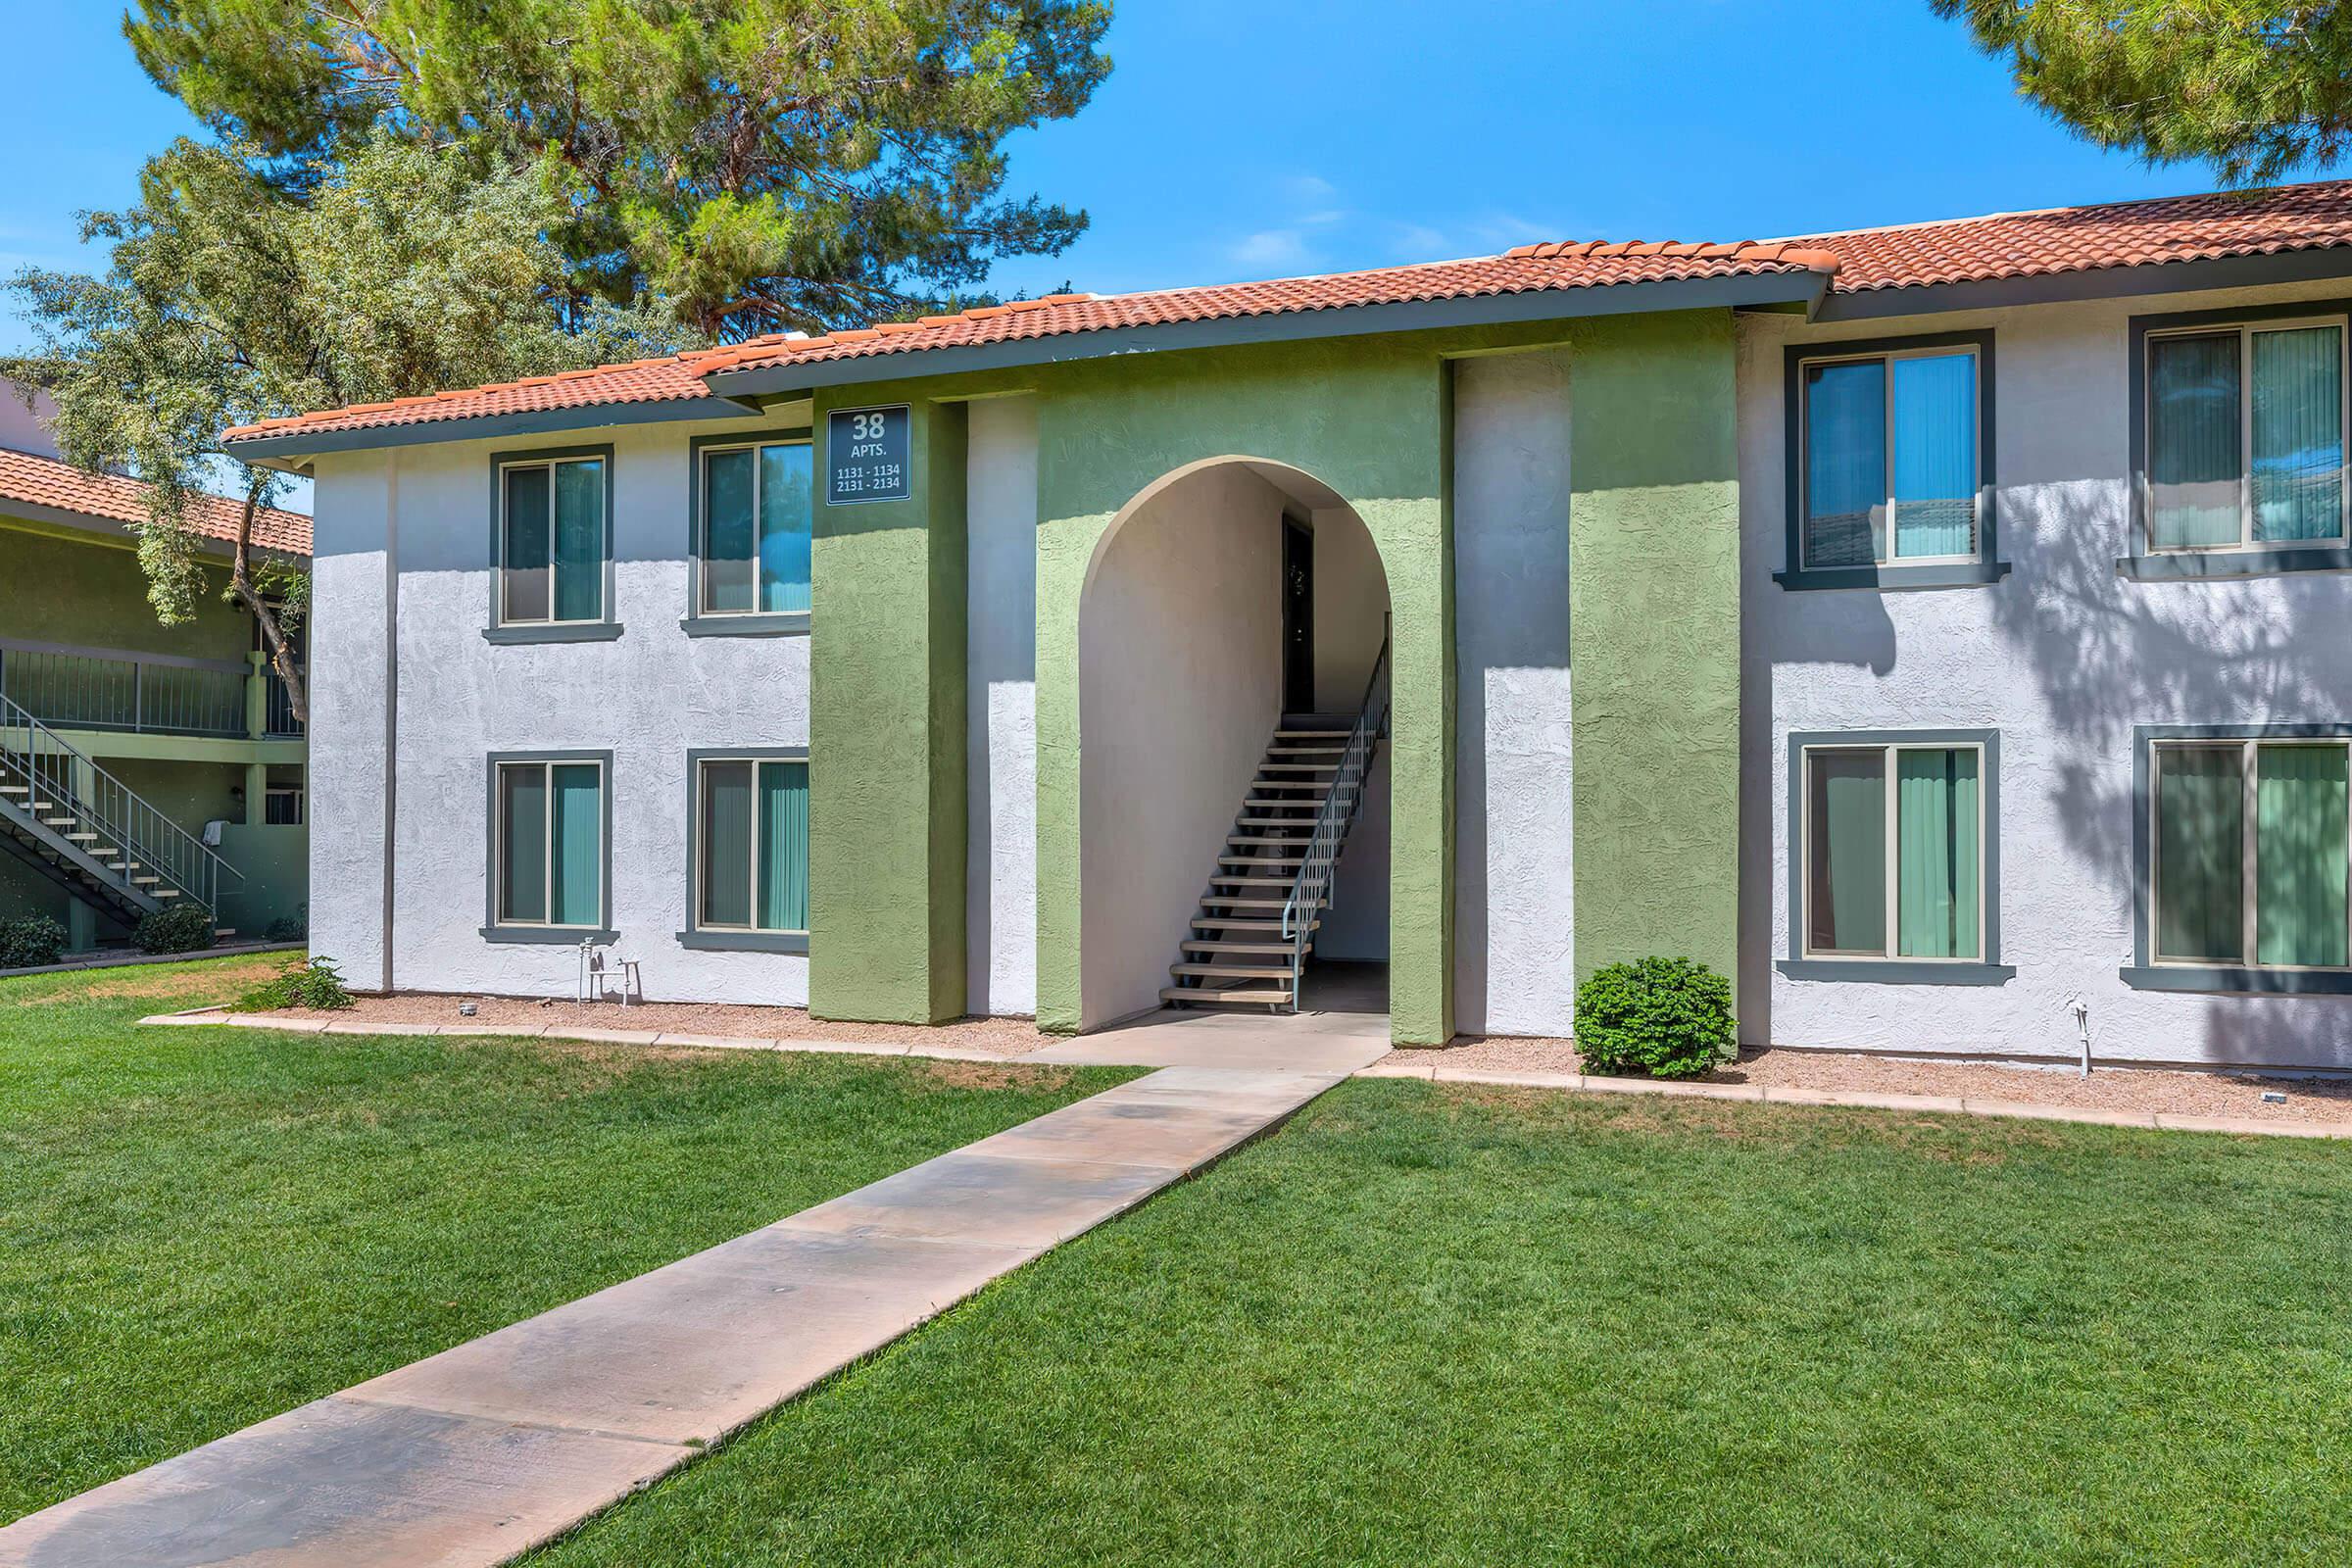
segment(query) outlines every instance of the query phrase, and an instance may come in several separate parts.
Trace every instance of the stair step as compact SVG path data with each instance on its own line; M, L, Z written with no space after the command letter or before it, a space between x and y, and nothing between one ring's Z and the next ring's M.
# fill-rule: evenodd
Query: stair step
M222 927L216 927L214 933L216 941L221 941L231 939L238 934L236 928Z
M1288 987L1274 988L1200 988L1173 987L1162 989L1159 994L1162 1003L1190 1004L1255 1004L1282 1005L1291 1003L1292 993Z
M134 885L147 886L160 884L162 878L152 875L133 875L129 879Z
M1253 876L1235 873L1219 873L1209 879L1213 885L1234 886L1252 886L1273 889L1287 889L1293 886L1296 880L1295 875L1272 876Z
M94 832L76 830L60 835L70 841L79 843L95 843L98 837Z
M1194 929L1214 929L1229 932L1250 932L1281 934L1282 922L1278 919L1269 919L1247 917L1221 917L1198 915L1191 922ZM1310 931L1319 927L1319 918L1308 925Z
M159 887L152 892L150 896L160 900L172 900L181 896L178 890Z
M1321 763L1266 762L1261 765L1261 773L1284 772L1337 772L1337 762Z
M1259 955L1288 955L1293 951L1291 943L1278 941L1268 942L1189 939L1180 944L1183 951L1189 953L1226 953Z
M1309 818L1243 817L1237 820L1236 826L1283 829L1294 832L1311 832L1315 822Z
M1345 745L1277 746L1269 748L1266 755L1269 759L1280 758L1298 759L1320 756L1337 757L1344 755L1346 750Z
M1252 966L1229 963L1201 962L1184 962L1170 965L1170 973L1179 976L1193 976L1251 980L1289 980L1291 973L1288 965L1268 965Z
M31 791L28 785L0 785L0 795L26 795Z
M1201 898L1200 903L1201 907L1234 908L1262 908L1280 911L1287 906L1289 900L1282 898L1264 898L1238 896L1212 895ZM1314 906L1318 908L1329 908L1329 900L1322 900Z
M1234 855L1219 857L1218 864L1262 868L1295 868L1304 864L1300 857L1252 857Z

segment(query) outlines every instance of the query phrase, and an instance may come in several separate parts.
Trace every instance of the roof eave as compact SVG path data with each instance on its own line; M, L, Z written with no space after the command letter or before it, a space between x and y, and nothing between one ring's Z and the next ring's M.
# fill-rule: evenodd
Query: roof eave
M325 453L564 432L593 426L742 417L762 412L757 405L716 393L707 396L570 406L561 408L316 431L290 430L223 440L223 450L237 459L294 471L304 460Z
M1135 354L1681 310L1798 303L1811 307L1823 297L1831 277L1827 271L1784 271L1631 282L1391 304L1338 307L1189 321L1090 329L970 345L892 352L712 371L705 380L714 391L735 397L760 397L824 387L1078 362Z
M2299 251L2089 269L2021 277L1874 288L1828 295L1813 318L1822 321L1855 320L2041 304L2281 284L2352 276L2352 245Z

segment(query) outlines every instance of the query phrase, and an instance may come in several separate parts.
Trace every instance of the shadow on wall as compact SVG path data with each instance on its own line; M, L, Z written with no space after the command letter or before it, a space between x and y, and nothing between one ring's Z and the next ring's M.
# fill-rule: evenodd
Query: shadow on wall
M2130 931L2135 891L2132 752L2135 725L2332 721L2347 718L2345 693L2352 688L2352 642L2316 629L2342 626L2345 581L2327 573L2143 583L2116 573L2130 525L2120 485L2088 479L2012 493L2002 518L2014 573L1994 596L1994 630L2016 651L2007 667L2030 669L2046 711L2046 732L2063 743L2039 759L2004 753L2004 791L2042 791L2066 851L2086 865L2116 901L2105 915ZM2344 1008L2304 999L2240 998L2204 1007L2207 1060L2335 1060L2345 1053ZM2032 867L2020 865L2014 893L2031 898Z

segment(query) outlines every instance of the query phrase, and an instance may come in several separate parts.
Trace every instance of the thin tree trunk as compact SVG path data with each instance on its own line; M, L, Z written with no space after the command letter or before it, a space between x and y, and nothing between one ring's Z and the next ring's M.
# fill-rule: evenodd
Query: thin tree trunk
M259 481L249 486L242 510L232 564L231 589L237 600L253 614L262 633L270 665L283 683L293 716L308 727L307 688L290 640L284 633L276 608L254 588L251 573L251 545L253 529L264 488Z

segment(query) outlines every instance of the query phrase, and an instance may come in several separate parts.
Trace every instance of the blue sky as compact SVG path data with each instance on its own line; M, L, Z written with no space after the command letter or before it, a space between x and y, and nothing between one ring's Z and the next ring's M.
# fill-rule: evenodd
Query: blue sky
M1747 238L2205 188L2201 168L2156 170L2087 147L2016 98L2004 74L1918 0L1656 0L1635 5L1589 0L1124 0L1108 43L1118 69L1080 118L1018 136L1010 146L1013 185L1089 209L1093 230L1065 256L1002 267L999 286L1035 292L1064 282L1103 292L1492 253L1523 241L1556 238ZM6 51L0 51L0 143L19 150L0 191L0 268L97 264L75 245L74 212L127 202L142 159L191 123L139 71L118 29L119 6L7 0ZM0 318L0 347L25 341L14 314Z

